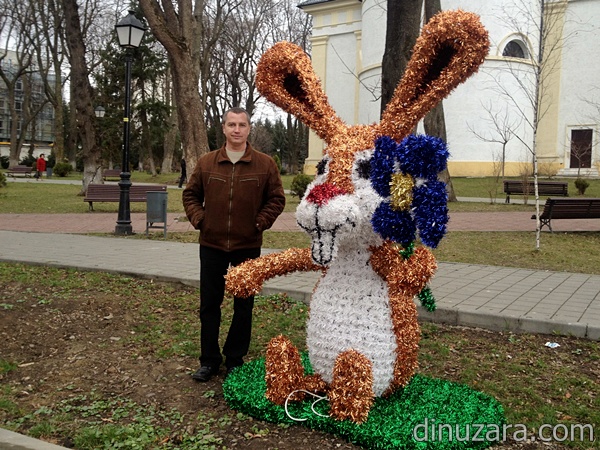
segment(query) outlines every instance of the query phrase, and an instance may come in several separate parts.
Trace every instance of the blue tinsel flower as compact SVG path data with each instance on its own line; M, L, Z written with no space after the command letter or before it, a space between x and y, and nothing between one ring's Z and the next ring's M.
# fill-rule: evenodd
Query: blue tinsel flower
M378 233L382 238L391 240L400 243L404 246L408 245L415 240L416 234L416 227L414 219L408 211L397 211L391 208L390 202L384 202L377 207L373 215L371 220L374 231Z
M413 209L420 237L423 243L435 249L446 232L446 227L448 220L447 195L445 183L437 180L432 180L413 190Z
M370 181L373 187L381 197L388 199L378 207L373 216L372 223L374 230L384 238L407 245L414 240L418 229L419 236L424 244L434 248L438 245L445 233L448 220L447 195L444 183L437 180L437 174L446 168L449 153L444 142L439 138L423 135L410 135L399 144L387 135L377 139L371 163ZM392 208L389 202L391 175L399 169L402 173L410 175L415 179L425 179L426 183L413 189L413 199L411 211L397 211Z
M390 185L391 175L394 171L394 165L399 156L398 149L398 144L391 138L387 136L383 136L376 140L374 153L371 159L371 169L370 176L371 184L379 195L385 198L390 195Z
M442 171L446 166L449 155L446 145L440 138L424 135L409 135L399 144L400 162L400 166L403 172L410 174L416 178L426 178L435 179L438 173Z

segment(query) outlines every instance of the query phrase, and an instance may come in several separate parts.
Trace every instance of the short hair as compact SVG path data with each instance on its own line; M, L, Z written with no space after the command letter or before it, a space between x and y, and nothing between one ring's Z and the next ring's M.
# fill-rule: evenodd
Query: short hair
M41 153L40 156L41 157L45 156L45 154L43 153Z
M245 114L249 125L251 124L251 118L249 113L244 109L240 107L232 107L224 112L221 122L222 124L226 123L226 119L228 114L230 113L239 114Z

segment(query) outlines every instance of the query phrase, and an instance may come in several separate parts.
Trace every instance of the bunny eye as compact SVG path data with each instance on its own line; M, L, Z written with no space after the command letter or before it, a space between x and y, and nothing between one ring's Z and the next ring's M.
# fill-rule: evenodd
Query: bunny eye
M325 172L328 160L325 158L324 158L317 164L316 169L317 175L323 175Z
M369 179L370 175L371 168L370 159L364 159L366 160L362 160L357 163L356 172L361 179Z

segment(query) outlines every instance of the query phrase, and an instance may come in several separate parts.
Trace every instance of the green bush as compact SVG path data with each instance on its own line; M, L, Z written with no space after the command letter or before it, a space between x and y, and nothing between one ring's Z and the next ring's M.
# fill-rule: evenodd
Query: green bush
M293 179L291 185L291 191L292 195L298 196L301 200L304 195L307 187L311 183L313 178L311 176L304 174L297 174Z
M273 157L274 160L278 168L280 174L282 174L282 165L281 160L278 154L275 154Z
M586 191L590 184L588 181L582 178L577 178L574 183L580 195L584 195Z
M56 157L54 153L50 153L50 154L48 157L47 164L47 168L53 168L56 164Z
M53 173L61 177L66 177L73 169L73 168L70 163L64 162L60 162L55 164L54 168Z
M0 172L0 187L2 187L6 186L7 183L6 176L3 172Z
M9 167L9 157L7 156L0 156L0 167L4 169L8 169Z
M28 154L28 155L21 159L19 162L20 165L24 165L30 167L35 167L36 162L36 158L32 155Z

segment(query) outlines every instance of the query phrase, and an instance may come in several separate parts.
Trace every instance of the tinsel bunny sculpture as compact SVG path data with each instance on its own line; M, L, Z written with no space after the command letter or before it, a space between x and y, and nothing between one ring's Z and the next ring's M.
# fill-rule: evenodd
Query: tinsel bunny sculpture
M488 35L476 15L458 10L439 13L422 30L405 73L385 111L379 124L347 126L329 104L307 55L295 45L285 42L277 43L263 55L257 68L256 87L271 102L302 120L328 145L314 179L297 209L297 222L312 238L312 249L291 248L280 253L266 255L231 269L226 278L226 290L240 297L259 293L266 279L296 271L321 270L323 274L312 295L307 330L308 357L315 374L305 375L298 349L284 335L271 339L266 352L266 397L280 405L290 400L302 400L305 391L326 393L330 403L329 414L336 419L363 423L376 396L387 396L409 382L416 369L420 333L414 296L423 293L436 268L435 258L425 246L415 247L416 240L434 249L446 231L447 214L445 185L436 178L445 167L448 154L444 143L433 137L408 135L428 111L478 69L489 49Z

